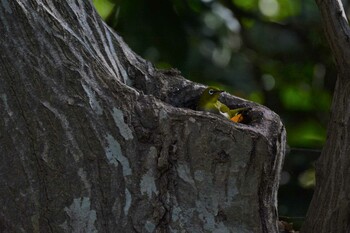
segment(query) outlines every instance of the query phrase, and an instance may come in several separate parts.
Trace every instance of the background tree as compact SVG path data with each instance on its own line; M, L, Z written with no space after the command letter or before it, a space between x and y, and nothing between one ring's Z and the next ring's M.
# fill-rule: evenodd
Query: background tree
M350 232L350 203L349 199L350 187L350 157L349 159L350 147L348 135L349 133L349 116L350 98L349 94L350 80L350 58L350 30L348 21L344 10L341 1L337 0L316 1L321 11L326 35L334 56L338 73L335 90L333 98L331 119L328 126L327 140L320 158L317 163L317 183L314 195L310 206L305 224L302 229L302 232Z
M278 181L285 150L285 130L278 116L265 107L226 94L220 99L230 107L250 106L254 109L246 116L244 124L235 124L218 115L207 114L193 110L203 86L184 79L177 70L160 71L134 53L119 36L110 30L97 14L90 1L33 1L13 0L0 2L0 31L2 38L0 45L0 154L1 158L0 229L4 232L165 232L179 231L198 232L277 232L277 196Z

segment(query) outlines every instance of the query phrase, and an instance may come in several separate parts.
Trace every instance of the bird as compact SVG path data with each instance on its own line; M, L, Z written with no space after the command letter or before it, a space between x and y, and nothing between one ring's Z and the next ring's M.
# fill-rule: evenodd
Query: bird
M209 87L205 89L201 95L196 109L200 111L202 111L214 113L221 115L233 121L234 122L238 123L243 121L243 116L241 113L246 110L248 110L248 108L244 107L243 108L231 109L229 107L222 103L218 100L222 92L224 92L223 90L217 89L219 88L209 86Z

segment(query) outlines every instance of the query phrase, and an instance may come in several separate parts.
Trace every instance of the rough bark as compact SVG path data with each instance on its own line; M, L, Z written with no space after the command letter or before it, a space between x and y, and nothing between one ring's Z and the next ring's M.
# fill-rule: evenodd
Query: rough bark
M302 228L302 232L309 233L329 233L350 232L350 156L350 140L349 136L350 130L350 48L350 31L348 23L342 4L340 0L316 0L322 15L325 33L333 53L338 71L338 75L332 103L330 121L328 126L327 139L320 157L316 165L316 186L313 198L309 208L304 226Z
M231 107L252 106L245 124L235 124L219 116L192 110L203 87L184 79L176 70L160 71L133 53L117 34L111 31L100 19L89 1L3 0L0 4L0 30L2 37L0 45L0 153L1 157L0 222L1 232L215 232L277 232L277 192L279 175L285 151L285 132L278 116L262 106L225 94L222 100Z

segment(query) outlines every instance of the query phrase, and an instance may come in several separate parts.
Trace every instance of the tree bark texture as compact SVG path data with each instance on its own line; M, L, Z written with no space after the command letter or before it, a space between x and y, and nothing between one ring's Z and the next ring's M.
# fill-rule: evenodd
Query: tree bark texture
M315 191L307 216L302 232L309 233L331 233L350 232L350 136L349 138L350 129L350 31L348 23L342 4L340 0L316 0L321 12L326 36L333 53L338 71L338 75L333 98L330 121L328 127L327 140L320 157L316 165L316 186Z
M184 79L177 70L160 71L131 51L121 38L104 24L89 1L2 0L0 6L0 30L2 37L0 45L0 153L1 157L0 222L1 232L215 232L277 232L277 192L279 176L285 152L285 130L277 115L265 107L225 94L221 100L231 107L249 106L254 109L248 113L246 124L235 124L220 116L193 110L203 87Z

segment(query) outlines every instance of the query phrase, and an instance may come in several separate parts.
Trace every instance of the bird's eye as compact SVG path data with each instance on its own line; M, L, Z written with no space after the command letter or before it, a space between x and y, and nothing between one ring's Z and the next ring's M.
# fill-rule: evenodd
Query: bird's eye
M213 95L214 94L214 90L212 89L210 89L209 92L210 95Z

